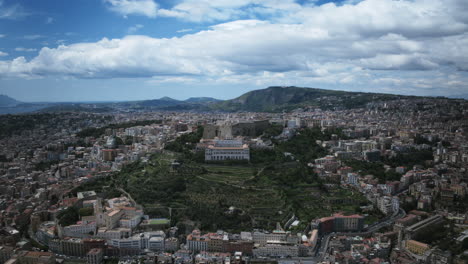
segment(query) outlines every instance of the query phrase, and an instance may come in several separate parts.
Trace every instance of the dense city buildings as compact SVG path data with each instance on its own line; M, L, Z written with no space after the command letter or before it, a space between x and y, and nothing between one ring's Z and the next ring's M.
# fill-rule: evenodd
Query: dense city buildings
M468 105L463 101L448 107L448 101L433 101L426 99L402 100L370 104L363 108L344 110L301 109L287 113L271 113L121 112L113 114L81 113L51 114L44 118L37 114L34 118L39 125L32 129L21 129L0 138L0 223L0 263L55 263L72 259L89 263L102 263L114 259L144 259L161 263L245 263L261 260L302 259L313 263L460 263L466 260L467 226L468 119L458 117L468 114ZM292 203L281 203L272 191L273 186L281 189L283 199L299 199ZM267 199L259 204L256 193L262 193ZM213 188L222 185L223 193L214 193ZM234 225L218 228L231 219ZM189 199L196 202L188 206L183 202ZM318 199L322 203L306 209ZM274 175L275 169L282 169L279 176Z

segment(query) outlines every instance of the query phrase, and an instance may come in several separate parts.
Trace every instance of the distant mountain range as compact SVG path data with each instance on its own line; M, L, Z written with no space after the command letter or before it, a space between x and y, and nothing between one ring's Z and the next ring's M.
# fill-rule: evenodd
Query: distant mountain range
M468 101L468 93L464 93L466 94L462 94L454 95L450 96L450 98L465 99L467 99Z
M409 96L386 94L342 91L313 88L291 87L282 87L277 86L264 89L251 91L244 94L236 98L212 105L215 109L227 111L257 111L272 112L287 111L299 108L308 107L326 109L337 109L335 108L345 109L362 107L371 102L413 97L415 96Z
M0 95L0 107L13 107L18 105L22 103L6 95Z
M177 105L198 104L203 104L217 102L222 101L217 99L208 97L193 97L183 101L174 99L169 97L163 97L159 99L149 100L148 100L140 102L140 105L146 107L168 107Z
M184 101L186 102L193 103L202 103L217 102L224 101L222 100L221 100L209 97L192 97Z
M127 107L137 109L177 111L221 111L226 112L249 111L275 112L288 111L295 109L308 107L326 109L345 109L361 107L365 106L369 102L392 100L404 98L411 98L416 96L409 96L375 93L353 92L320 89L314 88L290 87L284 87L277 86L248 92L236 98L224 101L206 97L192 98L182 101L167 97L151 100L120 103L116 103L115 106L120 107Z
M416 96L411 96L376 93L352 92L313 88L293 87L285 87L276 86L263 89L251 91L231 100L220 100L208 97L195 97L184 100L178 100L168 97L150 100L121 102L81 103L40 103L35 104L21 103L7 96L0 96L0 113L37 111L46 112L111 112L115 110L121 109L144 111L208 111L234 112L243 111L276 112L289 111L300 108L345 109L364 107L367 103L400 99L419 98Z

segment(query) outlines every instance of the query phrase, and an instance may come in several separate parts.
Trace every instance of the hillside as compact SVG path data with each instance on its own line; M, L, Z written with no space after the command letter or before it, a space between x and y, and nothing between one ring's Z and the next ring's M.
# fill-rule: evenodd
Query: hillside
M325 109L331 109L340 108L345 109L361 107L370 102L390 100L404 98L408 98L409 96L386 94L340 91L311 88L289 87L271 87L264 89L251 91L236 98L219 103L212 106L215 110L230 111L264 111L269 112L286 111L304 107L315 107Z
M21 103L21 102L18 101L6 95L0 95L0 107L13 107Z
M62 112L66 111L78 112L82 111L99 112L104 112L116 110L159 111L184 111L207 112L211 111L232 112L244 111L261 112L274 112L291 111L300 108L319 108L325 110L336 110L358 108L364 107L369 103L400 99L420 98L416 96L411 96L376 93L353 92L321 89L315 88L289 87L283 87L276 86L248 92L236 98L224 101L208 97L193 97L186 100L178 100L168 97L164 97L157 99L138 101L130 101L114 103L95 103L95 109L90 109L89 105L82 103L68 104L64 103L44 104L39 107L33 109L32 111L43 108L45 112ZM2 104L12 104L16 102L17 107L10 107L10 112L22 105L17 101L6 96L0 96L0 114L1 112L2 100L6 102Z
M192 103L200 103L215 102L219 102L223 100L216 99L211 97L192 97L185 100L185 102Z
M303 231L311 219L326 216L338 211L351 214L356 213L360 205L368 205L367 199L358 192L339 188L327 189L308 165L307 161L323 155L325 150L315 142L319 139L328 139L337 131L304 130L289 141L281 143L272 150L253 150L251 163L228 164L216 163L205 163L198 158L203 152L193 153L191 151L202 137L203 131L200 127L196 132L185 134L166 146L166 150L160 153L155 153L146 163L136 162L128 165L108 178L104 178L80 186L72 192L94 190L104 197L113 197L123 191L131 195L133 199L144 207L145 213L154 218L171 217L172 224L181 227L186 220L195 221L201 229L213 231L222 230L236 232L258 228L273 229L278 221L283 224L295 214L301 222L298 230ZM294 161L282 153L289 152L304 162ZM180 164L177 168L171 165L175 159ZM297 147L304 145L310 146L306 148ZM348 202L342 203L345 198Z
M172 106L184 103L178 100L167 97L163 97L159 99L147 100L146 100L140 103L141 106L146 107L163 107Z

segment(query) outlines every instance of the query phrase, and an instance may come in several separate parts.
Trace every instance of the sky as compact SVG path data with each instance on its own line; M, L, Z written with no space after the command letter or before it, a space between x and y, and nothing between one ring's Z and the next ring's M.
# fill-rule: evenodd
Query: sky
M167 96L178 99L201 96L230 99L251 90L275 86L297 86L340 90L438 96L468 96L468 2L464 0L348 0L336 1L314 0L80 0L0 0L0 94L5 94L23 102L66 101L115 101L153 99Z

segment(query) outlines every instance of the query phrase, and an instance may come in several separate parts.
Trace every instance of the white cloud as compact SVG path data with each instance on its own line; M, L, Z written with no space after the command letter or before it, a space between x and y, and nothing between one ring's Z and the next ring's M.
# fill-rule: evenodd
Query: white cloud
M8 53L0 51L0 57L7 56L8 56Z
M3 0L0 0L0 19L7 19L14 20L22 18L29 15L20 4L6 5Z
M44 36L37 34L33 35L27 35L23 36L24 39L29 40L34 40L42 38L44 38Z
M109 9L110 10L123 16L126 17L129 15L140 15L149 17L154 18L157 14L158 7L157 3L152 0L103 0Z
M15 51L22 52L33 52L38 50L34 48L26 48L22 47L19 47L15 48Z
M0 38L3 38L7 36L4 34L0 34Z
M129 34L132 34L136 32L140 29L144 27L144 26L140 24L137 24L135 25L131 27L130 26L128 30L127 30Z
M258 1L250 0L230 1L226 0L196 1L185 0L169 10L160 10L155 13L174 12L171 16L200 21L208 21L255 14L281 14L272 20L246 19L213 25L206 30L174 38L154 38L146 36L128 36L121 39L105 39L92 43L79 43L59 46L55 48L42 48L36 57L30 60L20 57L10 61L0 61L0 76L40 77L45 76L70 76L78 78L96 78L147 77L158 83L167 82L191 82L196 79L212 82L222 82L268 84L291 84L302 85L310 83L363 86L367 83L389 87L399 84L395 80L400 77L409 81L400 83L420 89L429 86L440 85L460 89L459 84L465 80L468 73L463 72L449 81L442 79L431 82L435 74L446 76L447 72L468 71L468 19L461 15L460 0L415 0L411 1L365 0L358 3L341 5L329 4L318 6L311 4L301 7L293 1ZM143 26L138 24L127 30L131 35ZM205 18L206 9L216 9L209 18ZM121 15L139 14L131 8ZM187 7L200 3L198 11ZM134 1L114 1L116 3L129 3ZM418 77L424 76L428 81L421 81Z
M231 19L248 18L255 18L259 15L283 15L286 13L299 10L302 7L293 0L238 0L234 1L230 0L183 0L179 3L170 9L162 9L158 10L158 15L179 18L186 20L195 22L214 21L226 21Z
M46 24L50 24L54 23L55 19L52 17L47 17L45 22Z
M184 33L193 31L193 29L189 29L191 28L187 29L183 29L175 31L178 33Z
M423 55L419 54L377 54L375 57L366 59L361 59L362 65L367 68L375 70L427 70L436 68L438 65L428 59Z

